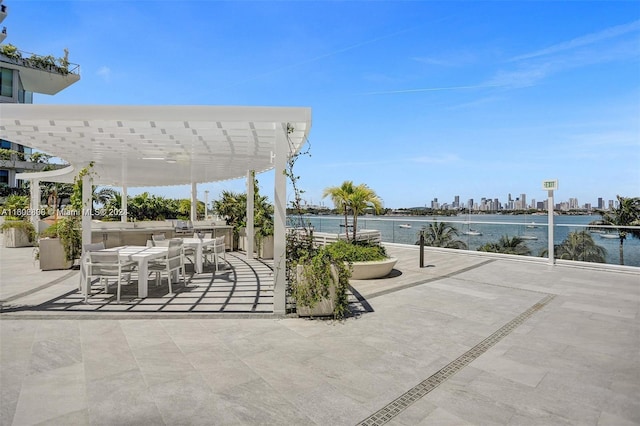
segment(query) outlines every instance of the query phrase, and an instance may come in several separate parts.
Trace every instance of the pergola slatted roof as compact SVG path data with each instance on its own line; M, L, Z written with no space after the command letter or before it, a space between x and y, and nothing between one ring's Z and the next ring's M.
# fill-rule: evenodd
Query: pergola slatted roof
M218 181L245 177L248 170L263 172L274 167L275 145L278 137L287 136L287 124L294 129L288 136L291 152L297 152L305 142L311 125L311 109L302 107L145 106L0 104L0 138L37 149L65 160L78 169L94 161L94 184L135 187L177 185Z

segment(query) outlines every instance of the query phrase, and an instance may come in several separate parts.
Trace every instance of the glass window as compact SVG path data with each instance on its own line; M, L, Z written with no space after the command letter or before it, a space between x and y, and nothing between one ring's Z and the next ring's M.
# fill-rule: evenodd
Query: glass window
M0 170L0 184L2 184L3 183L8 185L9 181L9 171L7 170Z
M5 68L0 68L0 96L11 97L13 96L13 70Z
M11 142L4 140L0 140L0 148L5 149L11 149Z

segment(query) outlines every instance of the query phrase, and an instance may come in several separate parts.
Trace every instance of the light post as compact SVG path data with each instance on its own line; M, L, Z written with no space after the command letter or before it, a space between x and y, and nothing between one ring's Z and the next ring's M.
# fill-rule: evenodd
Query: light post
M208 220L208 196L209 192L210 191L206 190L204 192L204 199L205 209L204 220Z
M549 258L548 262L552 265L555 264L554 243L554 190L558 190L558 180L557 179L553 180L544 180L542 183L542 189L548 191L548 254Z

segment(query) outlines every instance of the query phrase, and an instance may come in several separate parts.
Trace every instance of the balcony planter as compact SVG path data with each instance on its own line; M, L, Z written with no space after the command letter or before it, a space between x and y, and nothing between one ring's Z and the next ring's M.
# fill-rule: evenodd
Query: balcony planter
M62 241L60 238L44 238L39 240L39 253L40 269L44 271L51 270L69 269L73 265L73 261L67 259Z
M4 235L4 243L6 248L29 247L34 245L35 235L35 230L33 226L30 222L22 221L7 221L2 224L2 228Z
M263 236L256 240L256 245L258 248L258 256L263 259L274 259L274 238L272 234L267 236Z
M319 298L312 303L311 306L300 303L297 304L297 312L300 317L311 317L330 316L334 315L336 304L336 287L338 283L338 272L335 265L331 265L330 268L331 284L330 282L327 288L327 294ZM309 279L307 275L309 272L310 265L297 265L296 270L298 286L309 286Z
M362 280L382 278L390 274L398 259L396 258L388 258L378 261L351 262L351 279Z
M82 244L81 230L79 228L79 218L75 217L67 217L59 220L41 233L41 238L39 241L39 252L40 266L42 270L67 269L71 267L76 259L80 257Z

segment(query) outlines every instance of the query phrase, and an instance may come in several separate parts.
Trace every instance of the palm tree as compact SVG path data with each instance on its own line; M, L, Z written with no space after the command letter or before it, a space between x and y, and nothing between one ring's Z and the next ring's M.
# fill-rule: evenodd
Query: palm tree
M467 244L463 241L457 239L459 232L457 228L449 223L445 222L439 222L435 221L435 222L423 227L421 231L425 238L425 244L429 246L436 247L459 249L467 249Z
M352 181L344 181L340 187L329 187L324 189L322 197L323 198L330 196L335 208L344 215L346 236L349 240L348 224L349 204L349 200L354 191L354 186Z
M507 235L500 237L499 242L488 243L478 248L478 251L498 253L522 255L530 255L531 251L524 241L520 237L516 236L511 238Z
M623 248L624 242L628 234L636 238L640 238L640 228L628 228L632 226L640 226L640 197L622 197L617 194L618 206L611 211L601 212L602 219L590 223L590 225L601 225L616 226L619 238L619 261L620 265L624 265L624 255Z
M367 209L372 207L375 213L379 213L382 208L382 202L375 192L365 184L360 184L355 187L349 199L349 206L353 215L353 240L356 241L357 225L357 217Z
M365 184L354 185L352 181L344 181L340 187L328 187L323 192L323 198L330 196L336 209L344 215L346 236L349 240L348 226L348 217L350 212L353 216L353 241L356 241L357 231L357 217L368 208L373 208L377 214L382 208L382 202L375 192Z
M559 259L582 261L600 263L606 263L606 249L596 244L587 230L570 232L561 244L554 247L555 257ZM548 256L548 250L546 249L541 252L541 256Z

